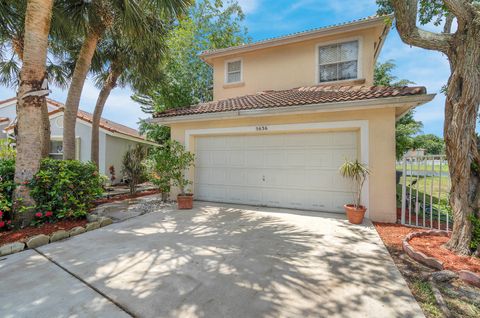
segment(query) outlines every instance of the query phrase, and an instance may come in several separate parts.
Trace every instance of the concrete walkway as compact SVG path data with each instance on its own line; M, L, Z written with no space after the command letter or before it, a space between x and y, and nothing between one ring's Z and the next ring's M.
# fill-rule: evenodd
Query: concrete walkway
M40 248L36 251L27 251L3 258L0 262L1 291L0 310L2 317L212 317L423 317L423 314L371 224L360 226L349 225L342 217L321 213L196 202L196 209L189 211L177 211L167 208L140 216Z

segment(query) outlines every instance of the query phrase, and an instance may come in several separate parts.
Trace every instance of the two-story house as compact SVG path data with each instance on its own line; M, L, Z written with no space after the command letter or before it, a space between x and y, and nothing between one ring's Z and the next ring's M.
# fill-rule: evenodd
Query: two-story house
M384 17L371 17L363 19L229 48L203 52L200 57L214 69L214 101L155 114L152 122L171 127L171 136L196 155L196 162L190 173L196 199L217 202L236 203L332 212L342 212L344 204L352 202L352 184L340 176L338 169L345 159L357 158L369 166L372 172L364 187L362 201L368 208L367 215L372 220L394 222L396 217L395 158L395 121L412 108L432 100L433 95L427 95L425 87L373 87L374 67L389 30Z

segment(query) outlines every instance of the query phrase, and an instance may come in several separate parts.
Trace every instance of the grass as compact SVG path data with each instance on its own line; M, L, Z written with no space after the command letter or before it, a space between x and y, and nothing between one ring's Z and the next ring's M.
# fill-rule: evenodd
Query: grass
M449 172L448 165L445 161L443 164L442 162L442 166L441 168L439 164L434 165L433 167L433 171L438 172ZM425 170L425 165L423 164L413 164L411 171L412 170L414 171L419 170L423 170L432 171L432 165L427 165ZM401 164L397 164L395 168L399 171L403 171L403 165ZM411 164L407 164L407 171L410 171L410 165Z
M418 209L419 224L423 222L424 213L426 220L430 220L430 203L432 203L432 220L438 220L439 219L445 223L448 215L450 224L452 224L452 214L449 207L448 200L450 189L450 180L446 177L433 177L429 176L425 177L412 177L406 176L406 187L407 197L410 196L412 203L412 211L414 209L417 198L418 198L418 202L419 210ZM402 187L404 180L403 176L400 180L400 184L397 185L397 207L401 209ZM417 180L416 184L411 185L414 180ZM424 203L425 201L425 212L423 209ZM412 223L417 221L412 219ZM407 202L407 208L409 207Z
M443 313L439 308L436 302L436 300L429 282L416 278L411 281L411 285L410 285L412 292L417 300L422 309L427 317L443 317Z

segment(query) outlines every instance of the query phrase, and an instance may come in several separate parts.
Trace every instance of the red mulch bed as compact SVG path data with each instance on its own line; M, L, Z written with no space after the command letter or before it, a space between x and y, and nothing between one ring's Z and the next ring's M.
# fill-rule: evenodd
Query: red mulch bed
M462 256L457 255L442 246L444 244L448 241L449 237L433 236L426 236L424 237L417 237L412 239L409 243L414 249L439 260L444 263L444 268L455 271L468 270L473 272L480 273L480 259L476 257Z
M422 237L414 238L410 241L410 245L417 250L422 252L428 256L430 256L444 262L444 268L455 271L463 270L469 270L473 272L480 273L480 258L465 256L459 256L441 246L449 239L448 237L432 236ZM425 229L415 228L404 226L399 224L381 223L374 222L375 227L386 246L400 250L402 249L402 241L405 236L410 233L413 232L425 231Z
M60 230L69 230L77 226L83 226L87 223L87 219L81 219L77 220L62 220L55 223L50 223L44 224L38 227L27 227L22 229L14 230L10 231L0 232L0 246L7 243L11 243L17 241L24 242L30 237L41 234L49 235L54 232Z
M155 194L160 193L160 191L158 190L149 190L147 191L139 192L133 195L127 194L120 195L109 197L111 198L105 198L99 199L94 202L95 206L102 204L129 199Z

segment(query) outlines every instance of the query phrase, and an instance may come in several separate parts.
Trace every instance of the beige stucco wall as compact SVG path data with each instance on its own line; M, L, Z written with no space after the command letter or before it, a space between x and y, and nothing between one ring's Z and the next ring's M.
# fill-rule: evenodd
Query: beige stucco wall
M323 44L329 44L333 42L342 42L358 38L360 42L359 59L360 78L365 78L365 85L373 85L373 79L375 46L378 45L383 26L323 37L306 41L257 50L241 54L234 54L224 57L215 58L211 61L214 71L214 100L218 100L238 96L255 93L266 90L273 90L290 89L295 87L317 85L317 46ZM243 83L225 85L225 62L234 59L242 58L243 70Z
M372 171L369 181L369 216L372 220L386 222L396 222L395 155L395 108L379 108L381 109L358 111L350 111L288 115L280 115L264 117L256 117L202 121L171 124L171 134L173 139L185 144L185 131L195 129L252 126L265 125L305 123L364 120L368 120L369 165ZM191 152L195 152L195 136L192 136L189 142ZM190 172L190 180L194 179L194 167Z

